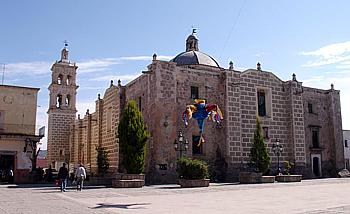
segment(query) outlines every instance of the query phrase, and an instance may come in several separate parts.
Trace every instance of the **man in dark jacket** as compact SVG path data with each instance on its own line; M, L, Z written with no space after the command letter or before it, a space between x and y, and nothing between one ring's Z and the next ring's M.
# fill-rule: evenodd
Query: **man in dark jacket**
M61 192L65 192L66 190L67 181L68 175L69 173L67 168L66 167L66 163L63 163L63 164L62 168L61 166L58 173L58 177L60 180L60 184Z

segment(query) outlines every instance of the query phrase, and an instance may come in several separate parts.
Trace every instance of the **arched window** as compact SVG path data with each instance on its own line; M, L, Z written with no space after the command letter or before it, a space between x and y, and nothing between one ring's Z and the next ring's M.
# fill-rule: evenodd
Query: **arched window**
M67 95L65 101L65 105L68 106L70 105L70 99L71 99L70 95Z
M62 102L62 96L63 95L59 94L57 96L56 102L56 106L57 108L61 108Z
M59 76L58 74L57 82L60 86L62 83L63 76L60 74Z
M68 75L66 81L66 85L70 85L71 83L71 76Z

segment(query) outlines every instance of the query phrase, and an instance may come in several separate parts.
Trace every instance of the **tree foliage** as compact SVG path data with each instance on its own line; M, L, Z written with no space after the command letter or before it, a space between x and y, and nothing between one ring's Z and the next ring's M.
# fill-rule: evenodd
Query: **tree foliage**
M96 147L97 154L97 158L98 174L103 175L108 172L109 166L109 161L108 156L109 152L104 149L103 147L99 146Z
M267 171L270 165L270 157L265 144L264 139L262 135L262 130L259 118L257 118L256 123L256 128L254 133L253 144L252 148L250 150L250 154L251 162L259 172L264 173Z
M122 154L122 163L128 173L134 174L138 174L143 172L144 168L146 147L146 143L149 137L149 134L144 123L143 118L141 113L136 106L135 101L129 101L122 114L118 128L118 133L120 149Z

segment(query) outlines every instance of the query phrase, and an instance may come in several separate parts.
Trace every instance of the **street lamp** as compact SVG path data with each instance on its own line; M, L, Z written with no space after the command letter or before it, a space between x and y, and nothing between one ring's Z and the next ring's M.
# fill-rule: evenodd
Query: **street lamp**
M179 151L180 155L180 159L182 156L182 152L187 151L188 147L188 140L184 138L182 131L179 131L178 135L178 139L176 140L175 138L174 145L175 151Z
M277 155L277 163L278 173L277 173L279 176L280 172L279 158L283 151L283 146L279 144L281 143L279 141L277 138L276 141L273 145L272 148L275 155Z

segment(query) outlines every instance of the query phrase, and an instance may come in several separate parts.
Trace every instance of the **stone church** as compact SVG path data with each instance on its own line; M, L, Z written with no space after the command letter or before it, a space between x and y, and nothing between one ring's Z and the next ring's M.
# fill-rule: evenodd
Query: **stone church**
M238 173L246 168L249 161L250 151L257 115L261 121L266 145L270 154L272 162L270 174L276 173L277 165L277 158L272 148L277 141L284 147L279 162L288 161L295 163L294 173L299 173L308 178L336 176L336 172L344 167L344 160L342 140L342 128L339 90L335 90L333 85L327 90L305 87L293 73L290 80L283 81L271 72L263 70L259 62L256 68L243 71L236 71L231 61L227 69L220 66L216 60L209 55L199 51L198 39L192 34L186 39L186 49L170 61L157 60L156 53L147 69L142 75L125 85L111 81L110 87L106 89L104 96L99 94L96 101L96 112L87 111L83 117L79 116L75 120L75 99L77 87L75 81L77 66L68 62L68 53L66 49L62 50L61 60L55 63L52 68L52 82L50 86L49 133L48 141L49 159L52 163L59 161L67 161L71 163L84 163L90 173L97 173L95 146L102 146L109 152L110 172L116 172L120 169L118 140L116 130L123 108L128 100L135 100L142 114L151 136L147 144L147 152L145 173L148 183L167 183L176 181L176 160L181 153L173 148L181 130L188 148L180 155L206 160L209 165L212 176L217 180L233 181L238 178ZM198 145L199 135L197 123L192 119L186 129L182 120L181 115L187 105L193 103L196 98L205 99L207 103L218 104L224 116L222 127L210 122L205 122L204 131L205 143Z

